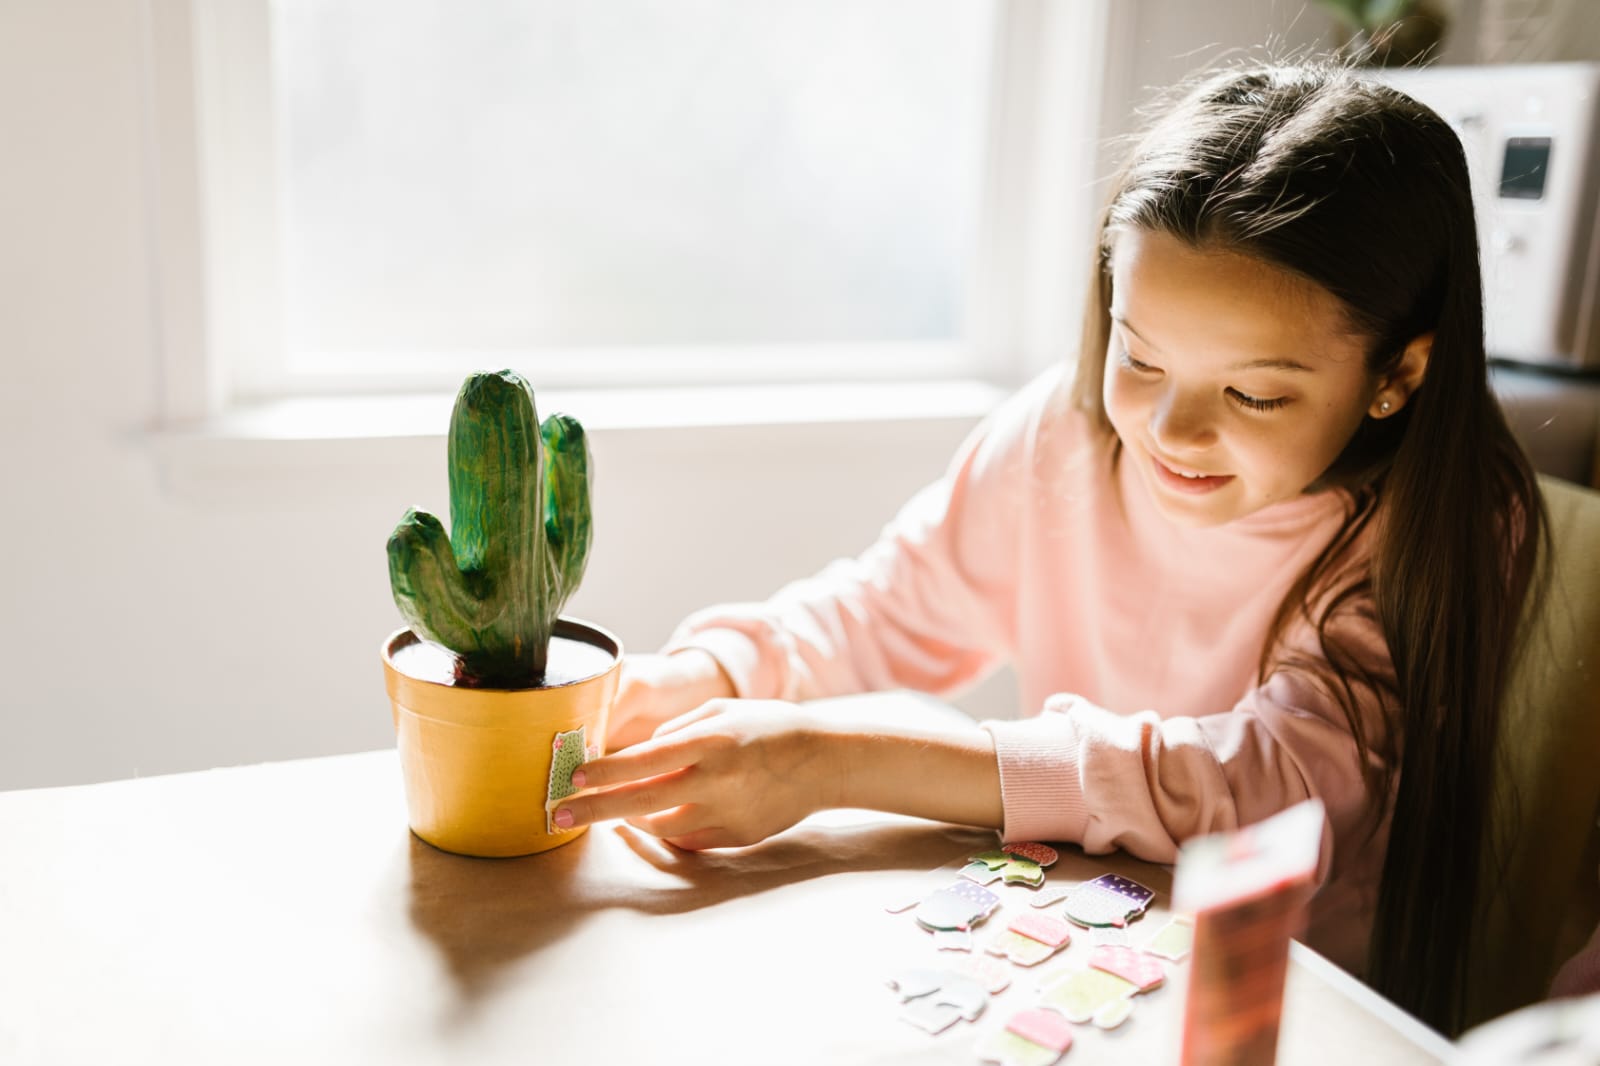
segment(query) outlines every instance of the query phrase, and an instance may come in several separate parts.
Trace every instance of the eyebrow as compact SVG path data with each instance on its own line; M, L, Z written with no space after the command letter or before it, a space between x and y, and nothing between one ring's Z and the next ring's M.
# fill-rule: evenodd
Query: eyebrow
M1267 358L1233 365L1229 370L1236 371L1259 369L1271 369L1300 372L1313 373L1313 368L1296 361L1285 358ZM1115 322L1159 354L1167 354L1136 330L1124 317L1113 311L1109 315Z

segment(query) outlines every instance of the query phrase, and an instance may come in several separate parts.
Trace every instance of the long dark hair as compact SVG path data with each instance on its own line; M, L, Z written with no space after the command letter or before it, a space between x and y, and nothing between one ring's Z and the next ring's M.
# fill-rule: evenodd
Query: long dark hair
M1389 836L1370 948L1369 980L1378 990L1446 1034L1462 1028L1484 864L1500 706L1524 599L1533 582L1547 520L1531 467L1510 433L1488 384L1477 242L1467 168L1460 142L1445 122L1423 104L1336 64L1250 66L1209 76L1166 104L1115 180L1103 223L1072 400L1109 432L1100 395L1109 329L1109 241L1127 227L1164 233L1198 247L1243 253L1309 280L1338 296L1355 332L1369 341L1367 365L1375 375L1394 371L1409 341L1434 332L1425 381L1400 412L1383 420L1367 419L1315 488L1344 488L1352 500L1343 529L1291 587L1272 625L1259 667L1317 669L1340 700L1357 742L1376 824L1393 796ZM1392 657L1393 682L1369 676L1329 633L1337 611L1371 597ZM1376 685L1387 698L1389 743L1373 759L1354 693ZM1285 628L1302 617L1316 625L1326 657L1320 664L1290 660L1280 647ZM1352 574L1341 559L1365 529L1372 535L1371 568Z

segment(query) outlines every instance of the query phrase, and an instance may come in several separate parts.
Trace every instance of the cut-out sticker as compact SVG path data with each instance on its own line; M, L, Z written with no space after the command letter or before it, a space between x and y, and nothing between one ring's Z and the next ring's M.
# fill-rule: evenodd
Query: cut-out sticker
M1131 998L1108 1002L1097 1011L1091 1020L1098 1028L1109 1030L1120 1026L1131 1014L1135 1005Z
M1075 882L1042 888L1029 900L1030 906L1042 909L1067 898L1079 885Z
M578 790L572 785L572 773L586 762L587 754L584 736L584 726L569 732L557 732L552 741L552 760L545 807L547 816L547 832L553 834L560 832L552 820L554 809L563 800L575 794Z
M930 994L938 989L943 983L945 975L943 971L917 968L900 971L886 982L888 986L899 994L903 1001Z
M1127 929L1110 926L1098 926L1090 928L1090 943L1096 946L1105 945L1125 945L1129 943Z
M1045 878L1042 866L1036 861L1003 849L994 849L972 857L968 867L962 872L971 879L984 885L993 879L993 875L998 875L1008 884L1026 884L1032 887L1041 885ZM978 870L979 866L988 871L988 876Z
M1035 889L1044 883L1045 877L1043 869L1036 864L1020 861L1007 866L1002 873L1003 880L1007 884L1023 884Z
M1164 967L1158 959L1127 946L1104 945L1093 949L1089 963L1090 967L1115 975L1132 984L1141 992L1146 992L1161 985L1166 977Z
M986 950L991 954L1005 956L1018 965L1032 966L1049 958L1069 943L1071 926L1066 921L1046 915L1026 912L1013 918L1008 927L989 944Z
M961 1018L960 1012L951 1006L934 1002L930 999L918 999L907 1004L901 1011L900 1018L932 1034L937 1035L950 1027Z
M916 968L902 971L887 982L906 1004L901 1013L903 1019L931 1033L941 1033L957 1020L973 1021L981 1015L987 1004L988 992L978 981L958 973Z
M983 955L974 955L957 966L958 972L978 982L991 994L998 994L1006 989L1011 983L1010 969L1001 960Z
M961 951L970 952L972 948L972 934L966 930L941 930L932 930L935 950Z
M1147 942L1142 947L1143 952L1176 961L1182 961L1192 951L1194 928L1193 921L1185 917L1174 917Z
M998 849L992 849L973 856L969 859L969 863L980 863L992 870L1000 870L1013 859L1006 851Z
M1066 971L1049 981L1042 990L1038 1005L1057 1010L1071 1022L1082 1023L1093 1021L1098 1025L1102 1025L1102 1010L1128 999L1138 991L1132 983L1106 971L1090 968Z
M1128 920L1142 914L1154 897L1152 890L1130 879L1112 874L1104 874L1079 886L1067 899L1066 914L1071 921L1083 927L1108 926L1123 927Z
M960 872L963 877L979 885L987 885L1001 879L1003 875L1002 870L998 868L991 868L983 862L973 862L962 868Z
M1007 1066L1049 1066L1058 1061L1073 1042L1072 1027L1062 1016L1053 1011L1035 1008L1022 1011L1011 1017L1003 1028L990 1032L975 1048L981 1060Z
M1019 842L1003 845L1001 850L1007 853L1019 856L1035 863L1041 867L1046 868L1053 866L1059 859L1059 853L1054 849L1046 845L1032 842Z
M1000 903L999 897L987 889L966 880L959 880L930 894L918 906L914 916L923 927L932 930L967 930L990 915Z

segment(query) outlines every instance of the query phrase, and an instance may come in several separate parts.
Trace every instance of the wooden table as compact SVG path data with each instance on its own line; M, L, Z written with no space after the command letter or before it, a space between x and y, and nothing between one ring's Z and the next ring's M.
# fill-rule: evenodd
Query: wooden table
M61 789L0 793L0 1062L11 1064L488 1064L973 1062L976 1035L1030 1002L1036 975L1023 969L981 1018L935 1038L902 1021L885 979L901 966L946 962L908 914L887 914L884 903L923 881L929 870L993 845L993 834L860 812L830 812L750 850L694 855L674 851L619 824L600 825L572 845L520 860L474 860L441 853L408 834L395 753L381 752ZM1279 1061L1294 1064L1438 1062L1449 1045L1308 951L1296 947ZM1081 1029L1065 1064L1172 1061L1180 993L1168 987L1144 997L1120 1031ZM1052 880L1080 880L1114 870L1160 891L1145 930L1164 922L1169 876L1162 867L1065 849ZM1085 933L1044 970L1086 960L1091 938ZM1022 905L1026 888L1001 887L1006 909Z

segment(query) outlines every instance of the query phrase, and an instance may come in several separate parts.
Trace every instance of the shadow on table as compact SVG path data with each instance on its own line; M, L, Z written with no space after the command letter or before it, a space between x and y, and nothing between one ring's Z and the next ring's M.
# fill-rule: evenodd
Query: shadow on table
M570 844L540 854L516 859L475 859L439 851L412 835L409 846L411 924L440 950L464 1000L469 1002L485 994L498 972L567 935L588 914L616 907L652 914L681 914L816 878L855 871L932 869L993 841L992 833L937 824L893 821L851 826L799 827L748 849L687 853L624 825L602 824Z

